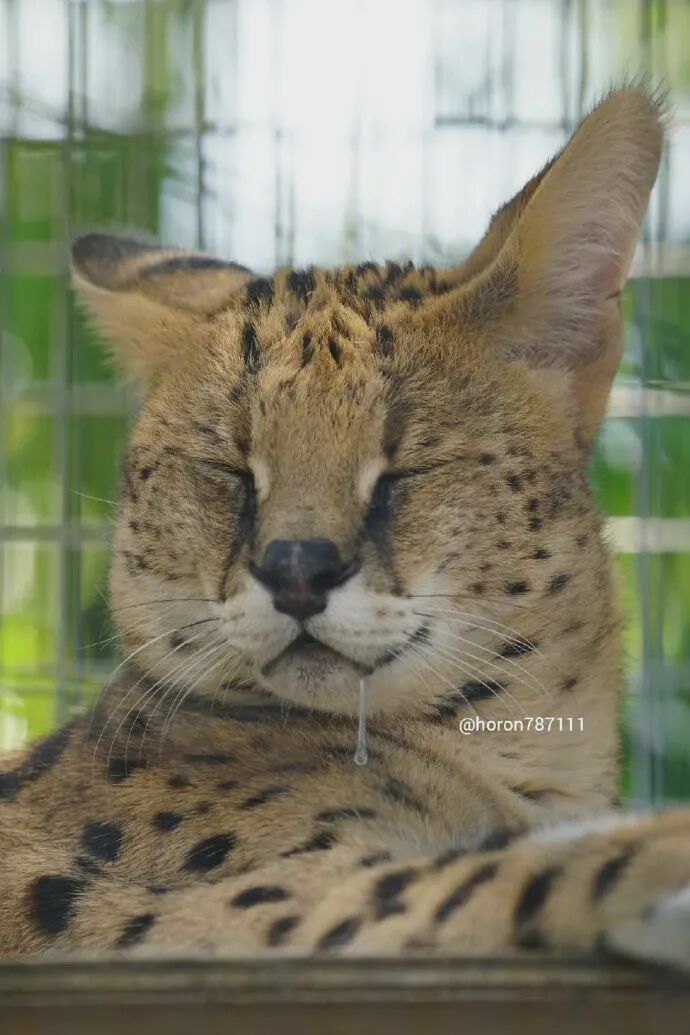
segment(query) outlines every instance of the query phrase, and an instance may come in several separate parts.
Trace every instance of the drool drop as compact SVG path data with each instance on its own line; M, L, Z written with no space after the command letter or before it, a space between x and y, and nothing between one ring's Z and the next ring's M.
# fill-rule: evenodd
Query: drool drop
M367 765L368 757L366 742L366 681L363 677L360 681L359 714L357 745L354 757L354 763L359 766Z

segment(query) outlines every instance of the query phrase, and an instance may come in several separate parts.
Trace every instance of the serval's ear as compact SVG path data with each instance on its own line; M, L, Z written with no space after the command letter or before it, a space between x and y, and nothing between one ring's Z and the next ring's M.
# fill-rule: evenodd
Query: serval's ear
M663 100L638 87L629 87L610 93L582 122L562 151L496 216L485 238L469 260L468 277L456 291L430 303L423 318L448 326L451 307L455 307L455 318L508 359L516 359L537 367L555 367L565 370L576 400L581 441L590 443L603 414L624 343L619 294L626 280L641 223L658 170L663 141L664 113Z
M145 382L180 355L180 350L194 348L210 324L210 318L229 305L234 297L254 276L243 267L201 254L179 249L163 248L154 243L111 234L91 233L74 239L72 250L73 285L80 300L110 345L117 363L128 377Z

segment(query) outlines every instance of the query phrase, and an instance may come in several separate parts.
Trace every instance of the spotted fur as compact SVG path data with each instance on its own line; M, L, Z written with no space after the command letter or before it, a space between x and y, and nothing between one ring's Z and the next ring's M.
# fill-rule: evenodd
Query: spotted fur
M577 130L568 146L495 216L484 239L461 267L439 270L391 262L336 269L280 270L268 278L221 260L97 233L74 243L74 286L126 374L144 386L144 403L123 462L111 581L113 612L127 657L91 714L4 762L0 776L0 947L5 954L98 949L142 954L189 950L350 953L612 947L628 953L663 942L659 924L682 934L690 869L690 820L687 812L586 822L612 804L617 790L618 619L605 547L585 470L622 345L619 297L660 155L662 124L659 100L632 86L610 95ZM269 545L314 543L338 573L306 617L275 588L284 566L267 571ZM543 715L584 717L584 729L460 735L461 718L504 719ZM369 762L352 764L360 680L367 683ZM566 833L541 835L558 820Z

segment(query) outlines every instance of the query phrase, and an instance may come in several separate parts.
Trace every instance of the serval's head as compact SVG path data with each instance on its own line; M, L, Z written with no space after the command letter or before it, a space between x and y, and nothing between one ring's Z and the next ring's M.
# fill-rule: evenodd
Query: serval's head
M586 464L623 346L620 296L657 168L663 137L659 104L640 88L614 91L587 117L561 152L493 217L486 235L463 265L445 270L369 263L333 270L281 270L267 279L220 259L99 233L79 238L74 245L75 286L127 375L145 385L145 398L125 459L112 573L112 595L122 639L135 664L174 695L191 686L210 695L250 684L289 702L345 714L355 711L360 679L366 675L371 710L431 711L505 692L515 696L523 685L513 671L536 657L535 646L563 663L540 679L578 680L577 669L610 647L612 624L606 560L586 479Z

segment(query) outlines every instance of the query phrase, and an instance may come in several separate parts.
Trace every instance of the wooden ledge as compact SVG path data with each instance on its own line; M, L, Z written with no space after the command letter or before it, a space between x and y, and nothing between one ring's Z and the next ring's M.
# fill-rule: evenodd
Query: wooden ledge
M74 959L34 962L19 960L0 963L0 1031L9 1035L139 1035L191 1035L270 1035L451 1035L521 1035L582 1035L583 1031L609 1035L619 1030L628 1035L646 1035L655 1031L690 1032L690 980L666 971L623 964L540 957L525 959L439 959L420 957L401 959L256 959L210 960L199 957L167 960Z

